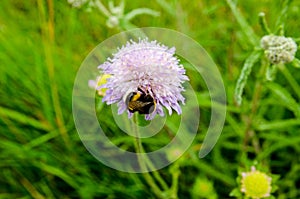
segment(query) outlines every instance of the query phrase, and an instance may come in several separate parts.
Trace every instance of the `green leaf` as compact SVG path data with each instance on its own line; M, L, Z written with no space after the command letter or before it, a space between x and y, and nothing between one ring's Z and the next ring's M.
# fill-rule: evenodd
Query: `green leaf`
M266 78L268 81L272 81L276 78L276 74L278 69L277 65L269 65L267 68L266 74Z
M239 78L237 82L234 95L236 103L239 105L241 105L242 101L242 94L245 86L247 82L248 77L250 74L254 65L259 59L262 53L262 51L253 51L249 57L247 58L245 62Z
M230 193L229 196L234 197L241 197L242 195L239 189L237 188L233 189Z

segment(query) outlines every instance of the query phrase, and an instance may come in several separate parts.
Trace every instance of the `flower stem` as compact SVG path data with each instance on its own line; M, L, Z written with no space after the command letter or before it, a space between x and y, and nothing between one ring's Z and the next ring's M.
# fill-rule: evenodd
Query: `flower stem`
M156 171L152 163L147 156L145 156L145 160L147 165L152 171L154 177L162 187L164 191L170 190L169 189L169 188L167 184L163 179L157 170ZM142 149L142 153L145 153L143 147L140 149Z
M247 115L247 119L245 131L245 134L243 142L243 151L246 152L248 143L251 138L252 142L252 145L256 154L259 154L260 150L261 152L259 141L256 136L256 134L254 130L252 130L252 125L254 118L256 115L258 109L260 97L262 92L263 86L263 80L264 75L266 72L267 64L262 64L262 66L259 72L255 85L252 101L251 108L252 106L250 114L248 112Z
M145 163L143 157L142 159L142 155L143 153L145 158L146 154L145 155L144 151L141 140L139 137L139 132L137 127L138 123L138 118L137 114L134 114L133 121L134 119L133 129L135 132L135 141L134 143L135 149L137 153L137 157L139 165L140 165L142 174L146 181L153 191L155 195L159 198L164 198L164 194L163 193L155 182L155 181L151 175L147 172L147 166Z
M100 0L96 0L95 3L96 6L99 10L101 12L107 17L110 17L111 15L111 14L107 9L102 3Z
M180 171L179 165L180 166L178 162L175 162L175 163L172 168L171 166L170 172L172 173L172 185L170 191L170 196L175 199L175 198L179 198L177 197L178 187L178 179L181 172Z
M154 166L148 157L145 153L145 151L141 143L139 145L139 147L140 145L139 150L142 151L140 152L145 154L144 159L145 157L145 165L149 167L152 172L152 173L154 177L162 187L164 191L170 190L169 189L169 188L167 184L163 179L157 170L156 171ZM136 124L137 126L138 122L138 117L136 116L134 116L134 121ZM135 125L136 131L137 132L139 132L137 127ZM136 139L138 138L139 140L138 142L141 142L139 138L137 137ZM138 135L137 133L136 136Z
M259 14L259 21L260 25L263 30L265 34L270 35L271 33L270 29L267 24L265 16L265 14L266 13L262 12L260 13Z

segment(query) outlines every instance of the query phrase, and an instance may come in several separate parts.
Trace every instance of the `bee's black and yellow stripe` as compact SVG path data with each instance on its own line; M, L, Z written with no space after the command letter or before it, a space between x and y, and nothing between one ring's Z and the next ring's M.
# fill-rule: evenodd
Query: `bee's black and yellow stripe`
M141 98L141 94L137 92L132 92L134 93L131 98L130 101L138 101L139 98Z
M130 92L126 99L126 104L129 111L133 113L137 111L141 114L148 114L152 113L155 109L156 108L156 104L154 98L150 95L143 92Z

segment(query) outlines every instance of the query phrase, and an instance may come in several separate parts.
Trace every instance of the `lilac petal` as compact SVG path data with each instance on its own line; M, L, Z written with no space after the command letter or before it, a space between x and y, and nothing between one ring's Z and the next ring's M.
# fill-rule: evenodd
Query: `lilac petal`
M121 100L118 104L118 114L122 114L127 108L126 104L122 101Z

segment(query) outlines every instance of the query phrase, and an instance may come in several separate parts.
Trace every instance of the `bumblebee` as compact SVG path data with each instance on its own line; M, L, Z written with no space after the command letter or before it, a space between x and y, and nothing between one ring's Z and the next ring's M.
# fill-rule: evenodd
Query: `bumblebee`
M156 104L154 99L150 94L146 93L139 88L137 92L132 92L127 95L125 102L129 111L132 113L138 111L139 114L151 114L156 108Z

